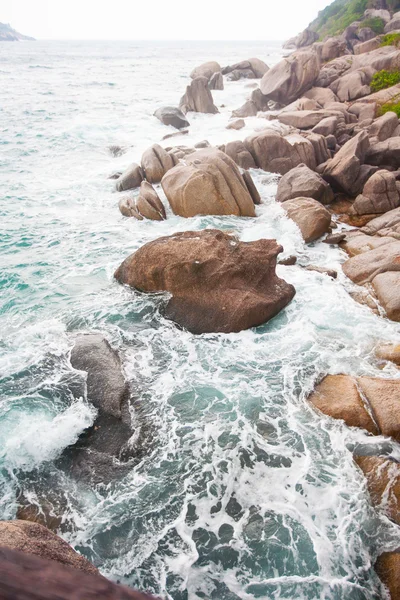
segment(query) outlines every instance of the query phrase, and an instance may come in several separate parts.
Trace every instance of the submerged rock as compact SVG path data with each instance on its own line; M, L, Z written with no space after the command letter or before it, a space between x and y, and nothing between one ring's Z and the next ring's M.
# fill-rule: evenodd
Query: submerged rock
M40 524L26 521L16 520L12 521L0 521L0 547L5 547L25 552L30 555L34 555L69 566L84 572L99 575L98 570L86 559L75 551L69 544Z
M125 260L114 275L119 282L148 293L169 292L172 296L166 305L165 316L195 334L218 332L222 333L235 332L263 324L280 312L295 295L295 288L275 275L276 257L283 249L273 240L260 240L248 243L240 242L235 238L218 230L205 230L201 231L186 232L160 238L145 245Z
M375 565L375 569L378 575L389 591L391 600L400 600L400 549L396 552L390 552L384 553L379 556Z
M368 490L370 494L373 505L381 507L388 518L400 525L400 464L389 459L372 456L356 456L355 461L366 477Z
M190 217L201 214L248 216L254 216L254 205L242 176L233 160L221 151L211 148L198 151L186 157L186 164L179 164L167 173L162 180L162 187L174 213L184 217Z

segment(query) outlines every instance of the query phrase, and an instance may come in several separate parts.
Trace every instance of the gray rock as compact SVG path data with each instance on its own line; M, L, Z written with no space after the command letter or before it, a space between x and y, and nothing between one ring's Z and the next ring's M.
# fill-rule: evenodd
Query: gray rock
M389 111L380 117L376 119L368 129L368 133L370 137L371 143L381 142L387 139L392 137L396 130L399 125L399 120L396 113Z
M234 141L226 144L224 151L238 166L246 170L250 168L256 168L257 166L255 162L253 157L246 147L242 141Z
M306 165L302 164L291 170L280 179L277 191L276 201L281 202L301 197L312 198L324 204L329 204L333 201L334 195L328 183L319 175L309 169Z
M116 190L120 192L132 189L139 187L144 177L142 169L138 164L134 163L124 171L116 181Z
M369 148L369 140L367 132L361 132L348 141L332 159L328 161L323 172L324 179L330 183L333 188L351 195L355 195L361 191L368 176L372 170L364 168L364 163L367 152Z
M303 238L306 243L314 241L328 231L331 223L331 216L328 210L317 201L310 198L296 198L282 203L282 206L286 212L288 217L296 223L300 230Z
M226 129L230 129L239 130L245 127L245 123L244 119L237 119L237 120L230 122L226 127Z
M256 104L251 100L247 100L244 105L238 109L234 110L232 113L232 117L239 118L243 118L251 116L256 116L258 112L258 110Z
M224 88L223 76L221 72L216 72L210 77L208 85L210 90L223 90Z
M313 86L318 76L320 67L318 58L315 52L307 51L299 51L284 59L267 72L263 77L260 84L261 93L269 99L284 105L288 104L296 99Z
M209 61L197 67L191 72L190 76L193 80L199 77L204 77L208 80L210 80L212 76L216 73L221 72L221 68L219 64L215 61Z
M400 169L400 137L392 137L373 145L367 150L365 160L367 164L385 167L389 166L395 169Z
M208 79L205 77L196 77L186 89L186 94L181 98L179 107L185 115L189 111L214 114L219 112L213 101L212 95L208 86Z
M171 125L176 128L181 129L190 126L190 124L180 109L175 107L167 106L166 107L162 107L156 110L154 114L163 124L167 125Z

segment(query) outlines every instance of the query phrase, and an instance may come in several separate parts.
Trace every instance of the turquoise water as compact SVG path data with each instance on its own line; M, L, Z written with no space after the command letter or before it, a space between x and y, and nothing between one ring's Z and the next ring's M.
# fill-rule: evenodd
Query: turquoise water
M381 370L373 359L373 347L380 340L398 340L400 326L375 315L352 300L347 292L353 288L340 271L344 253L320 243L305 247L296 228L274 201L277 176L256 171L252 173L263 200L255 219L199 217L185 220L168 213L168 220L161 223L123 219L118 210L118 196L108 175L139 159L143 150L171 131L151 116L158 105L178 103L192 68L207 59L218 59L223 65L256 55L273 65L280 58L280 46L263 43L71 43L40 42L0 45L0 284L0 517L14 519L20 491L34 503L57 492L66 519L60 533L77 549L92 560L106 576L174 600L258 598L353 600L381 598L384 593L371 566L379 552L399 546L399 529L372 507L361 476L352 461L352 448L378 447L400 459L399 446L378 437L374 439L315 413L304 400L318 378L328 372L400 377L394 366ZM296 287L296 298L278 317L262 327L237 334L193 336L163 319L158 309L162 299L146 298L113 282L113 271L127 255L149 240L178 231L217 227L236 232L245 241L273 236L283 245L286 256L297 252L300 264L315 264L339 269L338 281L297 266L278 268L279 274ZM90 487L57 470L57 458L95 418L69 362L72 332L97 330L119 351L132 392L135 425L141 457L123 479L107 486ZM243 103L249 93L246 82L237 82L214 94L217 105L225 104L219 115L190 115L191 134L175 141L189 145L204 139L216 144L243 137L266 124L262 119L250 118L244 131L226 131L230 111ZM123 156L113 159L106 147L118 143L127 149Z

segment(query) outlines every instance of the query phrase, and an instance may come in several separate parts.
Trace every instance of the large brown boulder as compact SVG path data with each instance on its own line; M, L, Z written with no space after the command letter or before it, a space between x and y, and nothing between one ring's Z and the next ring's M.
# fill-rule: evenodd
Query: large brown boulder
M179 107L185 115L189 111L204 113L215 114L219 112L217 107L214 104L211 92L208 86L208 79L205 77L197 77L192 80L191 84L187 86L185 94L182 97L180 101Z
M167 317L195 334L218 332L223 333L236 332L263 324L276 315L289 303L295 294L294 288L276 275L276 257L283 249L273 240L262 239L254 242L245 243L216 229L181 233L160 238L145 245L125 260L114 275L119 282L148 293L168 292L172 295L167 304L165 311Z
M331 203L334 197L333 193L329 185L321 176L314 172L305 165L301 163L282 177L279 182L277 192L276 201L281 202L301 197L312 198L326 205Z
M320 55L321 61L325 63L334 59L338 57L349 53L347 47L345 40L340 37L333 37L328 39L321 45Z
M387 272L380 273L373 278L372 283L375 293L380 303L384 309L388 318L399 323L400 319L400 252L396 262L397 263L392 264ZM391 269L397 267L397 272Z
M322 107L324 107L338 100L337 97L330 88L318 87L314 87L304 93L304 97L314 100Z
M169 106L165 106L160 108L156 110L154 114L162 123L166 125L170 125L178 129L181 129L189 126L190 124L187 120L185 116L179 108Z
M241 141L234 141L232 142L228 142L225 146L225 153L240 167L246 170L250 168L257 168L253 157Z
M381 142L379 142L373 145L366 151L365 162L370 165L375 165L383 168L388 166L396 169L400 169L400 137L392 137Z
M159 183L166 172L174 166L174 161L170 154L168 154L159 144L155 144L144 152L141 161L141 166L146 178L149 183Z
M397 270L395 265L400 263L400 241L394 241L380 246L376 248L349 258L343 265L343 271L354 283L361 284L369 282L373 282L374 278L381 273Z
M385 213L400 206L400 183L396 181L395 175L391 172L384 170L379 170L368 179L363 189L362 194L358 196L352 206L351 212L359 215L368 214L376 214Z
M84 572L99 575L95 566L82 556L75 551L69 544L40 524L19 520L12 521L0 521L0 546L22 551L27 554L34 555L69 566Z
M336 118L342 114L336 111L324 110L298 110L291 112L282 111L277 117L281 123L300 129L310 129L314 127L327 117L335 116Z
M381 237L389 236L400 240L400 208L396 208L372 220L362 228L362 232L370 236L377 235Z
M359 193L362 189L371 172L369 168L364 166L365 157L369 148L369 138L366 132L362 131L344 145L332 159L327 162L322 174L325 180L329 182L335 190L341 191L353 196Z
M375 565L375 569L378 575L381 580L389 590L391 600L400 600L400 549L396 552L389 552L381 554L378 558Z
M305 138L297 134L293 134L288 136L284 136L272 129L266 129L266 130L248 137L244 140L244 144L253 157L257 166L266 171L284 175L293 168L303 163L313 170L316 168L316 159L313 144Z
M209 80L208 86L210 90L223 90L224 86L223 77L221 72L218 72L213 74L211 78Z
M263 76L269 69L268 65L261 60L257 58L252 58L223 68L222 71L223 74L229 74L235 71L239 73L239 78L241 78L241 73L242 71L245 78L262 78Z
M211 79L212 75L216 73L221 72L221 66L215 61L209 61L197 67L191 72L190 76L193 80L199 77L204 77L208 80Z
M353 377L346 375L328 375L316 387L314 391L309 397L309 401L322 412L336 419L343 419L347 425L362 428L376 435L380 434L393 437L396 441L400 441L400 380L365 377Z
M317 201L311 198L295 198L297 199L288 200L282 203L282 206L286 212L288 217L296 223L300 230L303 238L306 243L314 241L320 237L329 230L331 223L331 213Z
M318 76L320 66L317 54L311 51L299 51L282 60L264 75L260 83L260 88L264 96L273 101L286 105L295 100L313 86Z
M357 464L363 472L367 481L367 487L370 494L373 505L380 507L389 518L400 525L400 464L389 459L372 456L356 456L355 460Z
M141 167L135 163L133 163L120 175L116 182L116 190L120 192L132 189L139 187L143 179L143 172Z
M222 151L211 148L197 151L186 158L186 164L178 165L169 171L162 179L162 186L174 213L183 217L191 217L201 214L246 216L255 216L253 202L237 166L234 161Z
M374 75L377 71L371 67L364 67L346 74L332 82L330 86L331 89L336 95L341 102L352 101L370 94L371 92L370 84Z
M65 565L46 559L2 546L0 550L0 587L2 600L144 600L157 600L150 596L116 584L97 574L81 572L70 566Z

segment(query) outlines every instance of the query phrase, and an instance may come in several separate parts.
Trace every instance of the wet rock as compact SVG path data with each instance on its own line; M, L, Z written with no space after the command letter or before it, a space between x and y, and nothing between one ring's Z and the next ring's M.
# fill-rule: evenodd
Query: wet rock
M244 118L252 116L256 116L258 111L257 105L251 100L247 100L244 105L238 109L237 109L232 112L232 118Z
M204 113L215 114L219 112L213 101L212 95L208 86L208 79L205 77L196 77L186 89L186 94L181 98L179 107L185 115L189 111Z
M357 379L346 375L328 375L318 384L308 399L310 403L323 413L336 419L343 419L348 426L364 428L371 433L377 436L378 432L377 427L365 408L363 400L360 395L357 383Z
M112 173L109 177L108 175L108 179L111 179L116 180L120 178L122 174L123 173L119 171Z
M293 287L277 277L275 271L276 257L283 249L273 240L259 240L255 242L244 243L218 230L204 230L199 232L185 232L158 239L145 245L124 261L114 275L118 281L145 292L153 293L165 291L172 294L165 309L165 316L195 334L215 332L225 333L238 331L263 324L277 314L288 304L295 294Z
M266 130L248 137L244 141L244 145L252 155L257 166L266 171L276 173L285 174L293 168L302 163L306 164L310 169L314 170L316 166L316 161L314 148L311 142L305 138L297 134L292 134L288 136L284 136L273 130Z
M174 167L174 162L171 156L158 144L155 144L143 153L141 163L142 169L148 182L153 184L155 183L159 183L166 172L170 169Z
M163 189L174 213L184 217L190 217L200 214L233 215L242 216L254 216L254 204L238 168L232 159L224 153L218 150L211 148L193 153L187 157L185 165L178 165L167 173L162 180Z
M386 314L389 319L399 322L400 320L400 253L390 265L384 265L389 271L377 274L372 280L372 285L376 295ZM394 270L396 266L398 270Z
M226 129L230 129L239 130L245 127L245 123L244 119L238 119L231 122L227 125Z
M165 209L158 195L152 186L146 180L141 184L139 196L136 201L136 207L140 215L148 219L160 221L166 219Z
M243 142L239 141L235 141L225 144L225 153L240 167L246 170L250 168L256 168L256 164L253 157L250 153L245 146Z
M276 201L281 202L301 197L312 198L324 204L330 204L334 198L333 193L328 183L319 175L311 170L305 164L301 164L292 169L281 178L278 185Z
M128 445L133 433L129 408L130 398L128 387L123 375L119 357L104 338L97 334L88 334L77 337L71 353L71 364L74 369L85 372L87 399L97 410L97 415L93 425L82 434L76 444L66 449L59 460L59 466L77 477L95 482L107 482L125 472L127 467L123 462L132 456L134 450Z
M385 213L400 206L400 183L396 181L395 175L391 172L384 170L379 170L368 179L363 189L362 194L357 197L352 207L352 212L356 214L376 214Z
M209 61L197 67L191 72L190 76L193 80L199 77L204 77L208 80L210 80L212 76L216 73L221 72L221 66L215 61Z
M338 275L337 271L333 269L328 269L321 267L312 265L308 265L303 268L308 271L318 272L318 273L326 275L333 279L337 279L337 275Z
M334 189L347 193L350 195L355 195L360 192L370 174L370 170L364 166L364 163L369 146L369 140L367 132L361 132L346 143L332 159L327 162L322 174L324 179L330 183Z
M163 140L164 140L189 134L189 130L187 129L183 130L181 130L177 132L172 133L164 135L162 139Z
M139 214L139 213L136 207L136 199L128 196L122 198L119 202L119 209L122 215L126 217L132 217L138 220L143 220L143 216Z
M116 190L120 192L132 189L139 187L144 177L142 169L138 164L134 163L124 171L116 181Z
M248 190L250 194L255 205L257 205L261 204L261 198L259 193L250 174L246 171L245 171L242 176Z
M311 198L296 198L282 203L282 206L286 212L288 217L296 223L300 230L303 238L306 243L314 241L328 231L331 223L331 215L327 209L322 206L319 202Z
M114 584L98 574L85 573L69 566L55 562L52 556L50 560L5 547L1 547L0 552L0 584L3 600L50 600L95 599L108 600L156 600L150 596L136 592L128 588Z
M266 73L261 80L260 86L261 92L269 99L284 105L294 101L313 86L318 76L320 66L318 58L314 52L306 51L301 51L293 54L281 61Z
M84 572L99 575L98 570L87 560L76 552L69 544L40 524L26 521L13 520L15 521L0 521L0 546L20 551L69 566Z
M384 553L379 556L375 565L375 569L379 577L388 589L389 591L391 600L400 600L400 548L398 552L392 552Z
M338 233L334 234L331 234L327 235L323 242L324 243L331 245L337 245L344 241L346 237L346 233Z
M110 145L108 148L109 151L112 156L117 157L122 156L126 151L124 148L118 145Z
M209 81L208 85L210 90L223 90L224 88L223 77L221 72L217 72L212 75L212 76L209 80Z
M257 58L253 58L246 60L242 61L231 66L224 67L222 70L222 74L228 74L237 71L245 73L245 78L262 78L263 76L269 69L268 65L261 60Z
M191 126L190 124L180 109L175 107L167 106L166 107L162 107L156 110L154 114L163 124L174 127L180 129Z
M297 261L297 257L292 255L284 259L279 260L278 263L280 265L286 266L290 266L295 265Z
M254 103L258 111L266 111L269 109L268 100L262 93L260 89L261 88L254 89L250 96L250 100Z
M367 486L373 505L381 508L388 518L400 525L400 465L392 460L373 456L356 456L355 461L365 475L367 482Z

